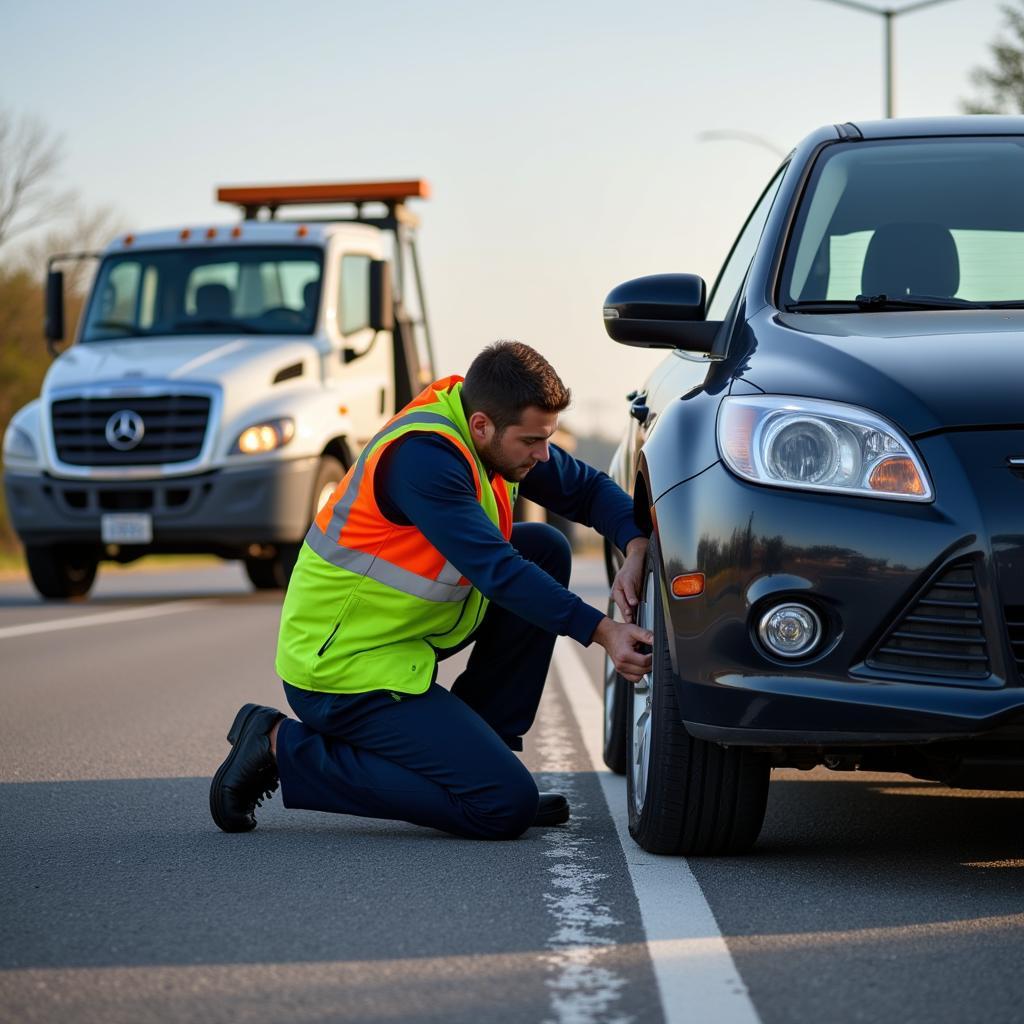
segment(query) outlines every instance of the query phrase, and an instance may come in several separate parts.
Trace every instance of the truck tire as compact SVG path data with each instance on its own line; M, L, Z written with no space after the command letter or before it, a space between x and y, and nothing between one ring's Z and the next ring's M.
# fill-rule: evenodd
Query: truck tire
M606 766L613 772L619 775L624 775L627 767L627 713L628 691L632 686L616 670L612 661L606 653L604 657L604 678L603 759ZM621 621L614 603L610 598L608 605L607 616Z
M28 546L25 550L27 567L34 586L41 596L48 599L61 600L85 597L91 588L96 576L98 564L98 556L88 548L64 547Z
M284 589L287 585L301 547L299 543L277 544L275 554L268 558L245 558L245 568L249 579L255 589ZM321 457L313 488L310 512L310 522L330 497L346 472L344 465L336 457L325 455Z
M652 670L638 683L628 687L627 741L628 753L627 788L629 831L642 848L652 853L684 855L726 855L744 853L752 847L761 829L766 807L770 769L767 756L741 747L725 747L691 737L682 722L677 700L676 679L671 667L662 597L660 562L657 541L652 539L648 552L638 622L653 631Z

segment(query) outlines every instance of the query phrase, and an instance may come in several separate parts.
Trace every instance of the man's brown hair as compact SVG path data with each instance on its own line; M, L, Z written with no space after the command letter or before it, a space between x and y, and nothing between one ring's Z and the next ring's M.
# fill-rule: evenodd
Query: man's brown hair
M548 361L538 352L522 342L502 340L488 346L475 358L467 371L462 389L462 396L467 415L477 411L483 412L492 420L499 434L509 426L518 423L526 407L535 406L546 412L561 412L570 404L571 394Z

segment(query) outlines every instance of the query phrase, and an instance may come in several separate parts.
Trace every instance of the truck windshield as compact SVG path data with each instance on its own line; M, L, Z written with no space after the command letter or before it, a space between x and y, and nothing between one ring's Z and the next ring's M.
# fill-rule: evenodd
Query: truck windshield
M272 334L309 335L315 328L321 285L322 255L319 248L308 246L237 246L167 250L141 250L108 256L100 266L92 292L81 337L84 343L136 337L208 334Z
M1015 136L905 139L828 146L820 156L802 201L784 263L780 294L780 306L810 312L1009 306L1024 301L1024 139Z

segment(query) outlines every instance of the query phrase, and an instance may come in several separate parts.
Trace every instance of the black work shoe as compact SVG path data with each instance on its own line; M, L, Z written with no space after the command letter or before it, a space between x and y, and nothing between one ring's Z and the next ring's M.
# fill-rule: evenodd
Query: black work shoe
M210 791L210 810L215 823L225 832L246 832L256 827L255 809L278 788L278 776L268 734L279 719L286 717L274 708L247 703L238 712L226 737L233 747L212 780Z
M546 826L563 824L569 820L570 814L570 806L565 796L559 793L541 793L537 812L533 824L535 826Z

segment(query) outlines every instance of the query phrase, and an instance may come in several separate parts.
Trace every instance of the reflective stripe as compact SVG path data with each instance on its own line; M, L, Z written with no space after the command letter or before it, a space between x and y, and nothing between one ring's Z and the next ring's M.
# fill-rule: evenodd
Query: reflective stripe
M393 589L412 596L435 602L455 602L465 600L473 588L468 584L460 585L426 579L410 571L367 553L343 547L332 541L314 525L306 535L306 543L322 558L335 566L372 579Z
M438 576L436 581L453 585L458 583L462 578L462 573L451 563L447 561Z
M440 414L425 412L413 412L401 417L388 425L369 442L358 458L353 471L353 475L345 492L334 507L326 532L327 538L336 544L358 495L368 457L379 442L396 429L409 424L428 423L452 426L451 421ZM319 529L314 522L314 528Z

